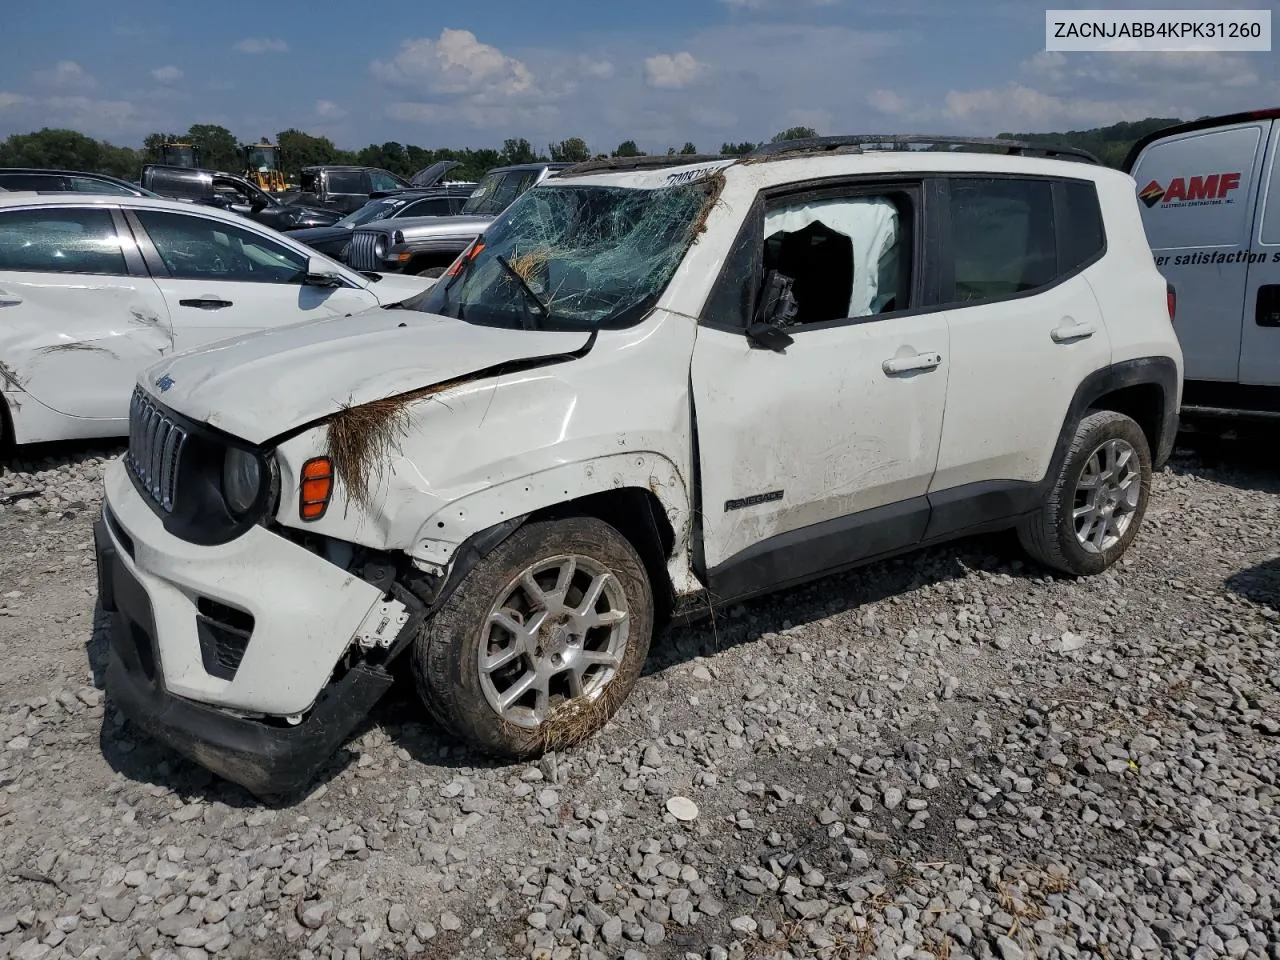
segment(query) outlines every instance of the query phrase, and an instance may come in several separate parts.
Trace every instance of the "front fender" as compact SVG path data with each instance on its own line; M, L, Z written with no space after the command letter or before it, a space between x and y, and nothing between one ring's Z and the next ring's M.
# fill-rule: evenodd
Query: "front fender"
M677 553L687 544L692 515L688 488L675 462L663 455L646 449L552 463L535 468L524 475L490 486L449 503L429 516L419 529L409 553L412 558L432 568L445 569L452 563L459 547L469 536L514 518L563 505L590 495L631 488L649 491L658 499L675 534Z

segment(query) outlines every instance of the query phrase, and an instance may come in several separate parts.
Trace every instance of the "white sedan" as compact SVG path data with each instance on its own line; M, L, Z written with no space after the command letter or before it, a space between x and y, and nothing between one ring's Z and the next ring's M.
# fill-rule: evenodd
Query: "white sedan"
M126 435L129 400L139 372L165 356L255 330L359 311L401 301L429 287L434 281L414 276L361 274L276 232L231 213L169 200L79 194L51 195L9 192L0 194L0 440L18 443Z

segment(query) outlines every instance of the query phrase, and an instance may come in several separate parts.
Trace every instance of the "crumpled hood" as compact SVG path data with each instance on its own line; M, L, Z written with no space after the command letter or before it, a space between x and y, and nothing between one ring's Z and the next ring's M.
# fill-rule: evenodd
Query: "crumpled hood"
M196 421L203 422L252 443L261 443L346 407L398 395L509 362L570 353L586 345L588 333L523 331L479 326L432 314L380 308L348 316L307 321L217 342L171 357L142 371L138 381L163 404Z

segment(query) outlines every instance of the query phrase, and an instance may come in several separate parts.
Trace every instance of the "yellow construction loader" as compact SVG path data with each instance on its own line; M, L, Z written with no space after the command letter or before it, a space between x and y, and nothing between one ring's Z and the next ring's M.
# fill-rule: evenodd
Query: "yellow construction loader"
M279 148L263 136L257 144L243 145L246 164L245 178L265 192L280 193L286 191L286 180L282 168Z
M165 165L189 168L200 168L200 152L197 146L185 142L169 141L160 145L158 153L158 162Z

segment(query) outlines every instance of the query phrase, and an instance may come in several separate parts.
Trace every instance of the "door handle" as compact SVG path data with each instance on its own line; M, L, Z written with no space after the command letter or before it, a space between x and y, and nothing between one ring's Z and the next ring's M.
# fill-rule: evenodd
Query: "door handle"
M1051 331L1051 336L1055 343L1066 343L1091 337L1097 331L1092 324L1082 323L1080 324L1067 324L1056 328Z
M178 302L181 306L210 310L221 309L227 307L233 306L233 302L214 297L207 296L199 298L183 299Z
M926 371L936 369L942 363L942 356L937 353L923 353L911 357L887 359L882 363L882 370L889 375L916 371Z

